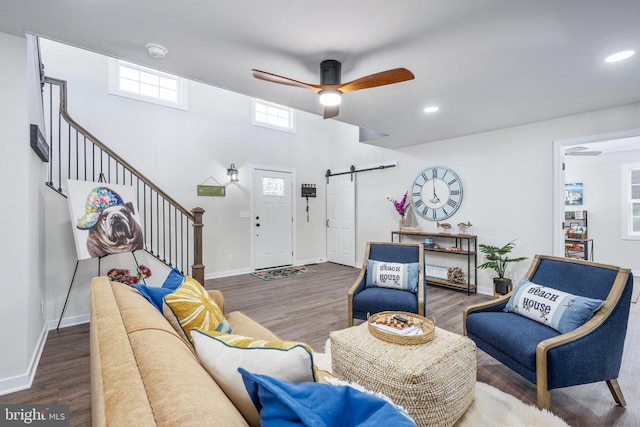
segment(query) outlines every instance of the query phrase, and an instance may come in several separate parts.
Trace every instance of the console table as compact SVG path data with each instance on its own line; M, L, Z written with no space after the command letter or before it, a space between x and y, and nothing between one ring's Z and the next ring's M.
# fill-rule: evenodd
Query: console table
M409 231L391 231L391 242L394 242L395 236L397 236L398 242L402 242L403 238L418 238L424 241L424 238L429 237L433 238L436 244L442 245L446 242L453 245L448 249L443 247L435 248L424 246L425 256L424 264L426 270L427 261L429 252L461 257L466 257L467 264L466 273L466 283L457 283L444 279L425 275L426 282L430 284L452 288L460 290L466 290L468 295L472 292L477 293L477 236L465 234L441 233L436 233ZM470 276L473 271L473 280ZM455 251L450 249L455 247Z

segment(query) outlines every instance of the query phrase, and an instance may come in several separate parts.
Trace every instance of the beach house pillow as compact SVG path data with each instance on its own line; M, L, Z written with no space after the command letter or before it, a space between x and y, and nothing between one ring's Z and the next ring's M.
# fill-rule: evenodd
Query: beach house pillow
M189 276L186 276L183 283L172 293L165 296L163 301L162 310L163 314L178 333L187 341L192 343L190 333L191 329L196 327L208 332L216 331L225 332L231 332L231 328L222 311L197 280Z
M420 263L396 263L372 260L367 260L367 273L365 287L382 287L409 291L416 293L418 285L418 279Z
M184 280L184 277L178 269L174 268L170 272L161 287L154 286L150 286L140 283L131 285L153 305L162 313L162 308L163 298L167 295L173 292L181 285Z
M523 278L518 284L516 288L505 307L503 311L516 313L551 327L559 332L564 333L574 330L588 321L593 315L603 305L604 301L575 295L544 286L538 285Z
M260 417L244 385L242 377L238 371L239 367L283 380L295 382L314 382L316 378L312 355L312 349L304 343L283 341L267 341L241 336L214 332L208 333L196 328L191 330L191 334L196 352L201 363L218 384L251 426L260 426Z
M260 416L263 427L274 427L298 425L305 426L324 426L365 427L392 426L396 427L417 426L409 416L387 400L370 393L359 390L353 387L307 382L293 383L262 375L253 373L241 368L239 370L248 393Z

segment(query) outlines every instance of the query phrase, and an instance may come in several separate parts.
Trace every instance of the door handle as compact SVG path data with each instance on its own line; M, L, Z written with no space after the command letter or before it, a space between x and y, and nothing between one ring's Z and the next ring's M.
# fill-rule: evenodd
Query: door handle
M329 225L329 219L327 219L326 222L326 226L328 229Z
M258 223L257 222L256 227L259 227L261 225Z

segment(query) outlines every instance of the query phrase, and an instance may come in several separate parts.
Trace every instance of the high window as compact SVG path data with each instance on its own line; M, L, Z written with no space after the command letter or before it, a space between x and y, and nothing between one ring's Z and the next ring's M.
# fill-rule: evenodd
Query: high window
M622 239L640 240L640 163L621 164L622 190Z
M273 103L257 99L253 99L252 106L253 111L252 120L252 124L273 129L291 132L295 132L295 116L294 109Z
M187 87L186 80L177 76L121 60L111 59L109 63L110 70L109 91L112 94L161 105L187 110Z

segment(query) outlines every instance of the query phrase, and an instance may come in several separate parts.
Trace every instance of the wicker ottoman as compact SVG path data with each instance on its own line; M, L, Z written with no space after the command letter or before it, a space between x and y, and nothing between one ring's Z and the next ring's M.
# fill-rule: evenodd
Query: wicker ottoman
M418 345L402 345L385 342L371 335L366 322L361 325L330 333L333 373L340 379L357 383L374 392L381 392L406 409L419 426L452 426L467 410L474 398L476 378L476 347L474 342L466 337L436 328L435 337L431 342Z

